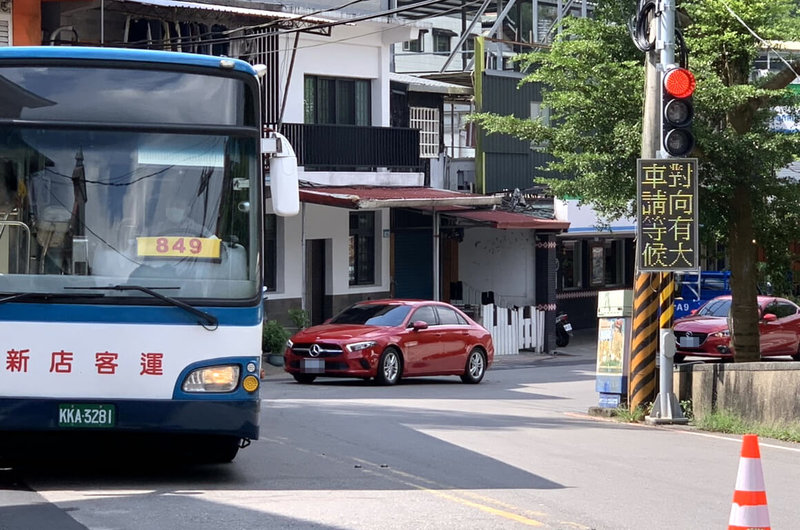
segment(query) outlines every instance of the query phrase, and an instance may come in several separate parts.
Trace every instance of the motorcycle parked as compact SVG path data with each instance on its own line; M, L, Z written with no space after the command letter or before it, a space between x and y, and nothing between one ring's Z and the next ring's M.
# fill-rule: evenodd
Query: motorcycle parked
M557 313L556 322L556 345L559 347L563 347L567 346L572 335L572 327L568 319L568 315L564 311Z

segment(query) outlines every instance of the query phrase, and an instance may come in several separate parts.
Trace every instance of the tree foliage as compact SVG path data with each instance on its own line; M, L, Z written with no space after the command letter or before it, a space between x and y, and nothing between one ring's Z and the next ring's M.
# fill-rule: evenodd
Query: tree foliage
M786 88L800 70L800 61L784 67L782 71L762 77L755 76L755 61L764 49L764 40L798 40L800 25L797 2L790 0L685 0L678 3L679 19L684 22L683 32L689 52L689 66L696 78L694 130L697 144L692 156L699 158L700 220L704 239L726 241L730 254L734 300L734 345L738 361L758 358L758 337L755 299L757 276L756 250L762 248L774 283L784 284L790 261L789 242L800 238L800 193L796 178L781 178L778 173L800 155L800 135L776 132L771 126L777 107L788 108L798 104L798 98ZM550 109L550 126L540 122L482 113L473 118L488 133L502 133L545 144L554 161L539 170L547 176L537 180L547 183L557 196L576 196L609 219L635 214L635 162L641 151L644 74L644 54L633 45L619 5L630 6L629 16L634 15L634 2L607 2L607 9L601 4L594 19L568 19L550 50L536 51L517 57L527 73L521 83L537 82L543 85L543 104Z

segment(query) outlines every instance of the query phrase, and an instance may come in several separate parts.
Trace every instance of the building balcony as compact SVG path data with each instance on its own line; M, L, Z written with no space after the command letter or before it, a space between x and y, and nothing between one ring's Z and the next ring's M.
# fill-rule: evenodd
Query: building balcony
M419 130L410 128L315 124L283 123L280 128L280 132L285 135L295 150L299 166L304 167L305 172L371 172L384 171L417 173L423 171L423 165L419 153Z

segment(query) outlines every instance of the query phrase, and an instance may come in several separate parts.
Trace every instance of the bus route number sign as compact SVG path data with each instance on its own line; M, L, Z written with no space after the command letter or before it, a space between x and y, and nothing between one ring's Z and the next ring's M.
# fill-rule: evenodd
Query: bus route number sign
M116 421L115 406L110 404L59 404L58 415L58 426L72 428L110 428L115 426Z
M220 259L220 240L216 238L186 237L180 236L157 236L155 237L137 237L137 255L141 257L156 258L181 258Z

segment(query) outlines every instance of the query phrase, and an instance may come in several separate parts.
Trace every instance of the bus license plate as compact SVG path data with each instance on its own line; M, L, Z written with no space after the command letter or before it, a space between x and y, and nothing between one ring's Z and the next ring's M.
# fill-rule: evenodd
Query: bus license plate
M59 427L79 428L110 428L115 426L116 421L115 406L110 404L59 404L58 419L58 423Z
M324 373L325 369L325 361L322 359L303 359L302 369L304 373L315 373L319 374Z

